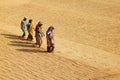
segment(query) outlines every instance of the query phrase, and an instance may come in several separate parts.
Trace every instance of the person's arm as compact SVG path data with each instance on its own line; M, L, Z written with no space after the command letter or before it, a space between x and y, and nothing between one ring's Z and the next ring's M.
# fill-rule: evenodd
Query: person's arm
M42 37L45 36L41 29L39 29L39 33Z
M45 36L45 34L41 31L43 36Z

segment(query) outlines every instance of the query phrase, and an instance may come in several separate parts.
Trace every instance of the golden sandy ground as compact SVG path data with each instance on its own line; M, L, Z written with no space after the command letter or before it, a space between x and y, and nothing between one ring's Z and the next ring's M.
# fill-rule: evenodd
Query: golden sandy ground
M120 20L120 0L99 0L101 1L95 0L34 0L0 0L0 57L0 80L120 80L120 26L119 28ZM20 22L24 16L33 19L34 28L39 20L43 22L43 31L45 32L47 28L51 25L55 25L55 49L54 53L50 54L45 52L46 48L46 41L43 37L43 44L41 48L36 48L32 45L36 42L32 42L24 40L20 40L19 37L22 33L20 29Z

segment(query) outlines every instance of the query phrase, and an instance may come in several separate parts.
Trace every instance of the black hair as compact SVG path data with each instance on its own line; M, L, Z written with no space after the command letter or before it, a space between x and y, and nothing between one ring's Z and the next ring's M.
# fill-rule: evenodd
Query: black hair
M25 16L23 20L26 21L27 19Z
M29 19L29 23L32 23L32 19Z

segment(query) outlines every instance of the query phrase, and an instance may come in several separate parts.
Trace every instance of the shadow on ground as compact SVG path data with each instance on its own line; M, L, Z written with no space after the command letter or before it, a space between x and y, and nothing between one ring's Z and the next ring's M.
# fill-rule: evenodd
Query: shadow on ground
M0 34L6 37L4 38L15 39L20 39L20 36L9 34Z
M37 49L16 49L16 50L24 52L33 53L47 53L49 52Z
M35 49L34 43L30 42L32 41L22 40L20 36L9 34L0 34L6 37L5 38L11 39L13 41L9 41L11 42L7 45L14 46L17 48L18 48L20 49L15 49L18 51L32 53L46 53L48 52L44 50L46 49L36 48Z

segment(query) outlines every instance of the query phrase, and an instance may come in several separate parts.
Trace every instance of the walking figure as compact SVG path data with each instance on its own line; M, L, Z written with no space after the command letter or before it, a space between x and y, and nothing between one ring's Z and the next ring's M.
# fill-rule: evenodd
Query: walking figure
M21 24L21 29L23 33L22 36L23 39L26 35L27 33L27 18L25 16L23 20L22 19L20 26Z
M54 36L53 32L54 28L53 26L50 26L46 32L47 45L47 52L51 52L54 51Z
M43 32L42 31L42 27L40 26L44 25L40 23L42 22L38 22L38 24L36 26L35 31L36 43L36 47L41 47L42 43L42 37L45 36Z
M33 29L32 19L29 19L29 21L27 25L28 35L27 40L28 40L32 41L33 39L33 31L34 27Z

